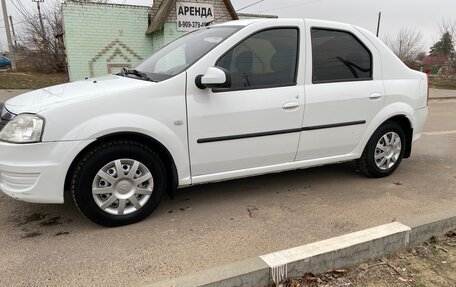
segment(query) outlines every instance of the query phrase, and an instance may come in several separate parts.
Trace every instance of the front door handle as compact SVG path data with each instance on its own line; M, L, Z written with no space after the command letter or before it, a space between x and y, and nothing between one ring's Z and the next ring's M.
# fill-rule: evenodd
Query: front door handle
M378 93L374 93L370 95L369 98L369 99L374 100L376 100L382 98L382 94Z
M299 102L288 102L284 104L283 107L284 110L288 110L298 108L300 106Z

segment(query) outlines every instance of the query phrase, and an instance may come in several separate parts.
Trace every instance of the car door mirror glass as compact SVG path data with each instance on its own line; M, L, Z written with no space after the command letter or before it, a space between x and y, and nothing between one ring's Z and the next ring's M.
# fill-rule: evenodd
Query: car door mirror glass
M229 71L223 68L219 67L210 67L204 75L200 75L196 77L195 82L196 86L201 89L210 88L227 88L231 87L231 77Z

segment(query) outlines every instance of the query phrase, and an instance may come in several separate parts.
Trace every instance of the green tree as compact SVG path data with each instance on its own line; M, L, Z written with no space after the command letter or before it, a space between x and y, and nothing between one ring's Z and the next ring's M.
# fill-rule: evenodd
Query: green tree
M455 55L454 45L452 36L449 31L446 31L446 32L442 34L441 39L432 46L429 54L432 56L444 56L451 57Z

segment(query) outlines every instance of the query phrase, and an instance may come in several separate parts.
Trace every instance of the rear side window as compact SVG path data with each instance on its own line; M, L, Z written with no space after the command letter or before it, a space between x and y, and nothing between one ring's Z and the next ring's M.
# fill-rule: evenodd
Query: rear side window
M312 42L312 48L313 72L312 79L313 83L338 82L345 81L368 80L372 80L372 55L365 45L351 33L343 31L326 29L312 28L311 32Z
M218 60L216 66L222 67L230 71L232 84L230 89L246 89L293 85L296 83L296 79L298 51L298 29L294 28L279 28L277 29L267 30L254 34L237 45Z

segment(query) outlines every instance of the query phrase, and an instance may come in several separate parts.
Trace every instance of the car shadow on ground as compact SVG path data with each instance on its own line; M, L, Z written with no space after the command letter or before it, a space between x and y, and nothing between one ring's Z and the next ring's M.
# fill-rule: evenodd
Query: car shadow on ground
M278 195L295 192L297 186L298 187L312 193L312 185L316 180L328 180L348 183L354 180L365 180L365 177L358 172L355 162L345 162L347 163L336 164L304 169L276 173L212 183L197 185L176 190L175 199L170 199L167 195L163 200L161 204L153 215L157 216L180 211L184 211L190 208L194 210L209 208L214 205L222 205L224 201L239 201L239 204L246 201L264 198L266 196Z
M336 164L312 168L263 175L220 182L197 185L177 190L174 200L165 195L160 205L154 214L167 213L166 209L170 207L175 207L179 203L190 200L197 205L199 199L210 198L214 197L222 200L227 197L237 197L242 199L243 196L255 197L264 195L264 192L278 193L288 190L287 186L306 185L307 179L311 178L329 176L330 174L332 180L336 178L349 181L355 178L363 177L356 172L356 166L354 162L348 162L340 164ZM86 219L78 211L69 192L65 192L65 200L64 204L36 204L17 201L10 199L5 195L3 200L11 201L10 203L18 213L15 222L23 225L30 222L43 221L41 225L59 225L61 220L53 219L54 223L46 223L49 218L55 218L59 213L76 224L85 224L89 226L97 226ZM271 187L266 190L262 187Z

